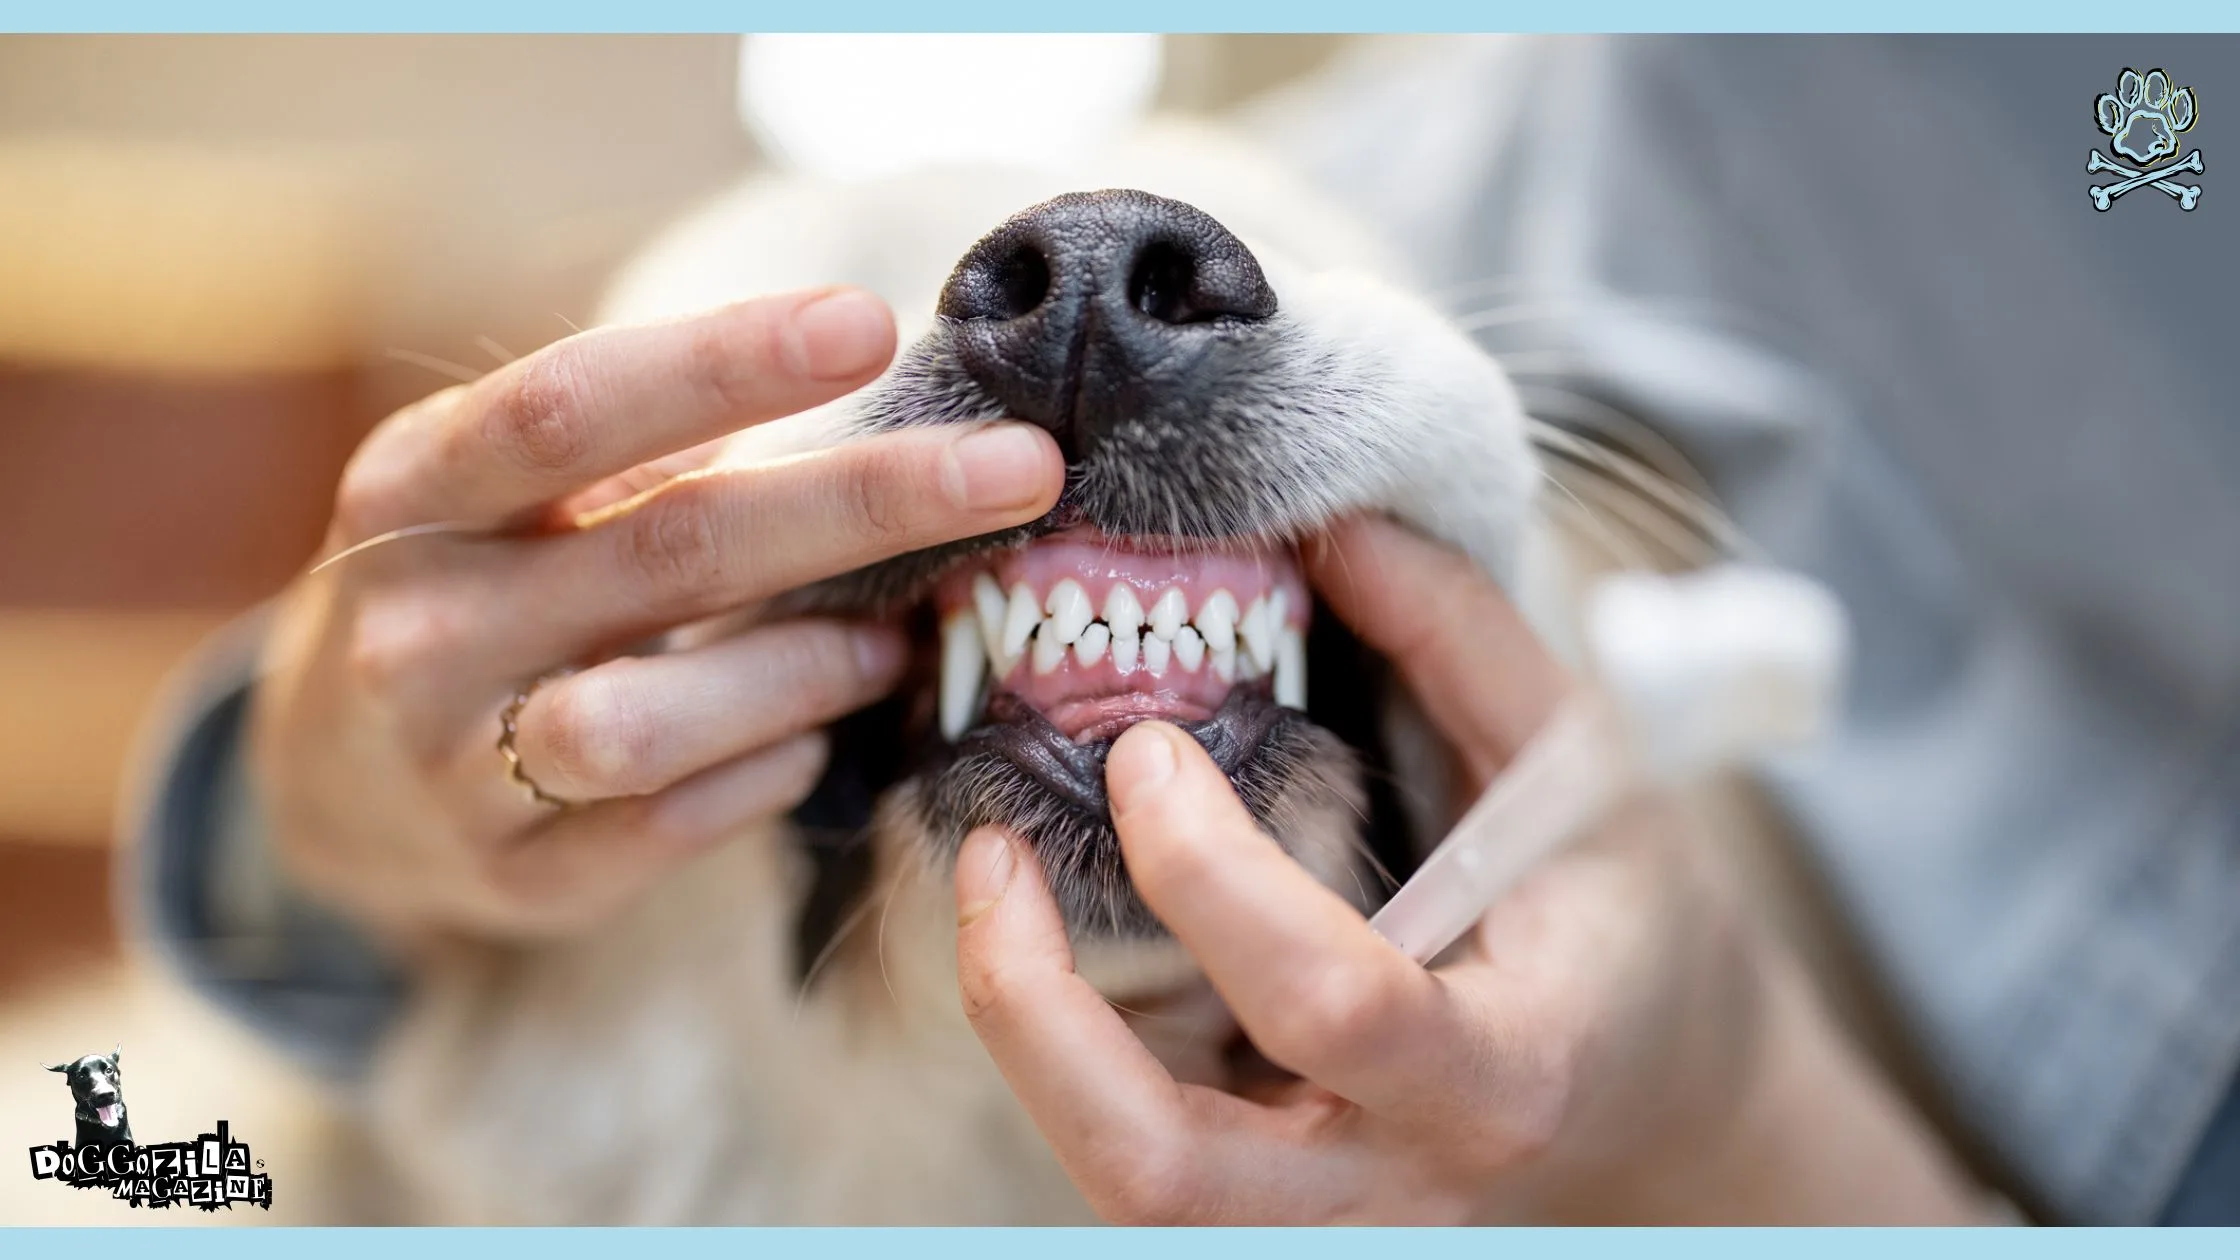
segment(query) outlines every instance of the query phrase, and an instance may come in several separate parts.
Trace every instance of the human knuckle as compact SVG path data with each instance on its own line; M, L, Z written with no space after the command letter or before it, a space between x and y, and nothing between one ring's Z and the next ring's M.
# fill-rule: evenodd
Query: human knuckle
M763 332L767 344L743 354L731 318L702 322L694 328L685 346L684 371L687 384L708 408L722 414L754 410L757 402L758 364L778 363L775 332Z
M361 694L377 697L393 696L410 680L439 663L452 649L456 639L447 621L431 609L415 601L392 598L361 603L351 615L342 659L345 672Z
M1197 1177L1195 1146L1182 1135L1156 1131L1138 1135L1126 1146L1104 1185L1104 1215L1117 1225L1177 1225L1189 1221Z
M656 496L618 522L625 561L663 595L681 594L713 585L723 574L722 533L705 496L686 492L685 486Z
M593 451L595 444L592 416L593 376L580 349L563 344L534 357L498 392L486 414L484 436L492 447L517 465L532 472L555 473L577 469Z
M595 786L612 794L628 795L642 789L656 751L654 724L627 688L609 679L586 675L551 688L536 728L537 743L560 775L579 786Z
M860 534L875 542L889 543L904 541L910 536L915 515L912 509L912 488L917 482L909 460L901 451L864 449L838 461L838 495Z
M959 969L960 997L964 1012L973 1025L978 1026L1001 1018L1007 1003L1009 987L1000 964L990 959L978 958L969 961Z
M1277 1006L1269 1041L1278 1052L1296 1059L1311 1055L1351 1059L1366 1053L1389 1026L1393 1002L1383 978L1371 969L1358 966L1339 966L1326 970Z

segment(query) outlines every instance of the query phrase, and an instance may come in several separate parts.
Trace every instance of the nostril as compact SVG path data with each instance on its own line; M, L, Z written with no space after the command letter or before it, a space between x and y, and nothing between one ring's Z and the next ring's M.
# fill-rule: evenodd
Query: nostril
M1039 250L1030 245L1023 243L1002 260L996 270L996 317L1006 320L1021 318L1038 308L1048 295L1051 279L1048 262Z
M1127 298L1130 306L1147 316L1162 323L1181 325L1220 317L1222 312L1201 310L1190 301L1196 278L1196 266L1191 256L1179 246L1163 241L1150 244L1138 255L1127 281Z

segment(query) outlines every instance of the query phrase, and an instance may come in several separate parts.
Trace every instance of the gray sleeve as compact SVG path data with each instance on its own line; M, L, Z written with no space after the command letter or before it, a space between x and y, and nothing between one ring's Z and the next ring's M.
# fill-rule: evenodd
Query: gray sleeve
M183 670L145 734L136 764L145 776L124 819L130 855L120 866L121 917L192 988L325 1078L346 1084L356 1078L404 994L403 974L352 927L290 886L272 855L241 750L264 618L253 615L223 632Z
M1769 777L1943 1091L1992 1162L2055 1219L2114 1224L2154 1220L2204 1139L2240 1054L2240 584L2216 580L2240 553L2240 430L2228 422L2240 368L2227 343L2240 219L2188 215L2160 198L2094 211L2085 156L2100 139L2089 104L2126 63L2121 39L1502 38L1394 46L1260 121L1314 176L1409 251L1422 283L1474 324L1539 415L1676 447L1774 561L1821 577L1850 609L1856 646L1848 719L1833 739ZM2240 42L2189 43L2184 78L2214 84L2240 69Z

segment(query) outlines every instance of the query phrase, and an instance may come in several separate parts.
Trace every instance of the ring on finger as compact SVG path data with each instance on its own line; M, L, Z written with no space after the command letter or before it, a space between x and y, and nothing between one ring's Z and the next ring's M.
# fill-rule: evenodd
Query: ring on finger
M495 745L506 764L508 776L513 782L523 788L532 802L565 811L582 807L585 803L556 796L546 791L527 774L517 748L518 724L520 714L533 695L543 686L577 672L574 667L564 667L542 675L517 692L500 713L501 732Z

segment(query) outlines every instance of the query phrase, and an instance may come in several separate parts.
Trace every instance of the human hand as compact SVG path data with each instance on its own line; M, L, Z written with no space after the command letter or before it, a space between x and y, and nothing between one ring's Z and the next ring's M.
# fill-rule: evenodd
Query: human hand
M256 696L250 755L280 856L305 887L399 944L447 933L508 936L569 932L612 912L691 855L797 803L814 784L825 755L819 727L892 688L907 651L896 629L820 618L757 622L741 633L668 654L614 658L537 687L518 715L516 749L528 778L572 809L531 802L494 747L508 700L548 672L904 551L1033 520L1052 505L1063 481L1063 460L1047 435L1025 425L924 428L747 467L704 468L723 435L830 401L872 380L894 354L893 315L869 293L828 290L757 299L675 322L589 331L401 411L378 427L353 458L339 486L330 550L430 521L470 521L504 528L495 536L431 536L369 550L301 580L283 597Z
M1177 1082L1102 997L1074 973L1067 937L1029 848L993 828L974 833L958 858L959 974L965 1009L990 1053L1092 1207L1114 1221L1214 1223L1967 1219L1977 1208L1944 1154L1831 1028L1783 953L1755 933L1676 810L1655 799L1632 804L1588 839L1549 860L1488 913L1452 963L1430 971L1414 965L1266 837L1194 740L1165 724L1143 723L1118 740L1107 762L1108 792L1129 870L1145 901L1194 957L1258 1051L1299 1079L1230 1091ZM1382 521L1342 524L1310 566L1327 605L1392 662L1456 753L1474 797L1561 702L1571 685L1504 599L1462 559Z

